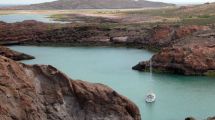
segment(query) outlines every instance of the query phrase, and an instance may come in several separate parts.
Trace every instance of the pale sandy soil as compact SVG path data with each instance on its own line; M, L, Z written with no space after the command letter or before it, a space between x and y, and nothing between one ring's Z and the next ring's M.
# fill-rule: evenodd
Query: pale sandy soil
M22 14L30 14L28 13L35 14L62 14L77 13L91 13L102 14L113 13L113 14L121 12L132 11L148 10L158 9L162 9L160 8L141 8L139 9L86 9L70 10L0 10L0 14L15 14L13 13ZM165 8L171 8L169 7L162 7Z
M159 16L153 16L142 14L136 14L136 12L147 10L161 9L159 8L148 8L146 9L107 9L93 9L75 10L0 10L0 15L7 14L39 14L54 15L61 15L65 14L67 15L71 14L72 17L73 15L74 14L80 16L89 17L100 18L104 18L115 20L124 23L147 23L147 22L151 23L158 22L162 22L166 21L175 22L179 20L178 18L166 18ZM127 12L133 12L133 14L127 14Z

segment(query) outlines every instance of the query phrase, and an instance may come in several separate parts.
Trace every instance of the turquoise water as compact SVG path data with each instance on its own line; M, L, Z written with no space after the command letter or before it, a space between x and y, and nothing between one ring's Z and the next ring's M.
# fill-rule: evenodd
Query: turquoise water
M74 79L80 79L96 83L102 83L108 85L119 93L127 97L131 100L137 104L141 112L142 118L144 120L184 120L185 117L189 116L193 116L199 119L207 118L207 117L215 115L215 103L214 105L215 97L215 78L205 77L189 77L177 75L163 74L152 74L152 79L150 79L150 73L143 73L131 70L133 69L130 68L141 60L148 60L154 53L144 50L121 48L95 47L96 48L80 47L45 47L23 46L13 46L12 49L27 53L32 55L36 57L36 60L24 61L24 63L31 64L50 64L56 67ZM146 93L150 91L151 89L156 93L157 97L157 101L153 104L146 104L144 100Z
M49 15L39 14L9 14L5 15L0 15L0 21L6 22L9 23L21 22L25 20L34 20L47 23L68 23L66 22L54 21L53 19L49 18Z

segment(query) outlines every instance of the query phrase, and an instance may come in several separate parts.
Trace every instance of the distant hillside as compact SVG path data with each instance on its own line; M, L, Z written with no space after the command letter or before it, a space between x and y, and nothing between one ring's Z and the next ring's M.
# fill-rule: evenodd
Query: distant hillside
M202 15L211 14L215 14L215 3L207 3L203 4L190 6L184 6L180 7L177 11L174 11L178 13L176 14L180 13L178 14L185 14L185 13L189 15Z
M127 14L138 14L138 16L144 15L147 16L155 17L159 17L163 18L163 21L168 22L177 22L186 25L209 25L214 24L215 26L215 3L206 3L204 4L197 5L183 6L179 7L175 7L160 9L141 10L135 11L128 11Z
M157 7L173 6L173 4L169 4L160 2L154 2L143 0L56 0L58 1L43 3L39 4L35 4L24 6L20 6L8 8L9 9L22 9L39 10L43 10L60 9L121 9L138 8Z

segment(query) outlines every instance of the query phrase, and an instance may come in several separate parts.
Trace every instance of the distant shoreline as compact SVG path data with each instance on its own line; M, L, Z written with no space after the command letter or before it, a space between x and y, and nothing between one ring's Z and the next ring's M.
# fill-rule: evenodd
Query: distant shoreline
M27 4L0 4L0 8L7 7L11 7L16 6L25 5Z
M174 4L179 7L182 6L190 6L194 5L205 4L203 3L168 3L170 4ZM19 6L28 5L32 5L30 4L0 4L0 8L4 7L8 7ZM39 3L34 3L37 4ZM32 4L34 4L33 2Z

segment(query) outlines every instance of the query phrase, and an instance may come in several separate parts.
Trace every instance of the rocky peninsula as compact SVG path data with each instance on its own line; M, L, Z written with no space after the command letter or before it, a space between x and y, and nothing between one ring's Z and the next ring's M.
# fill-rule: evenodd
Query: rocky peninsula
M22 53L15 51L3 46L0 46L0 55L3 56L4 56L17 61L22 60L27 60L34 59L34 57L33 56Z
M180 39L176 39L169 47L164 47L159 53L155 54L150 61L144 61L140 63L133 67L134 70L145 71L149 71L150 66L150 62L154 72L167 72L180 74L187 75L205 75L214 76L215 74L215 41L214 34L215 34L214 30L205 30L207 31L198 32L191 35Z

